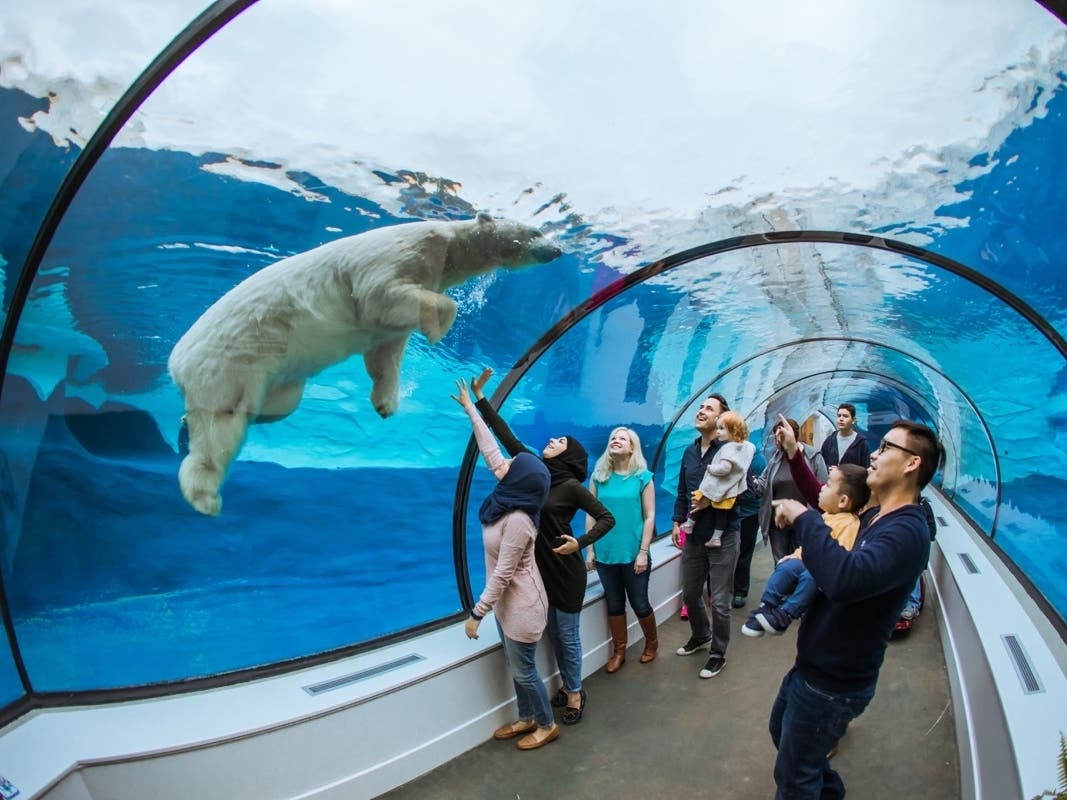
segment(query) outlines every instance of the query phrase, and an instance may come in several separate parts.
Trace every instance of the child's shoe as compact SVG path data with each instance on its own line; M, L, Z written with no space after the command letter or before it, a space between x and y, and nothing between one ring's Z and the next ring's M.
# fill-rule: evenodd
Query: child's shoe
M711 548L713 549L722 547L722 533L716 532L712 537L705 545L706 548Z
M765 630L756 618L756 614L768 610L769 606L761 605L758 609L751 614L741 628L742 634L755 638L761 637L765 634Z
M682 604L679 614L680 620L684 621L689 619L688 609L686 604Z
M753 615L757 623L768 633L772 635L780 635L786 631L794 619L785 611L780 608L773 607L758 611Z

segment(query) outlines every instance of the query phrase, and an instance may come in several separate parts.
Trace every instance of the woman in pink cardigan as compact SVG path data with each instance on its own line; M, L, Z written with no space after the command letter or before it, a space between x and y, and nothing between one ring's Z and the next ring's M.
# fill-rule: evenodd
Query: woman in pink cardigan
M546 626L548 603L546 592L534 558L534 543L537 535L540 511L549 493L550 477L544 463L531 453L520 453L512 459L504 459L497 443L471 401L464 382L456 381L458 395L451 396L467 411L482 457L499 482L479 510L486 564L486 585L466 624L466 635L477 639L480 622L490 611L494 612L516 693L519 720L496 729L494 738L503 740L522 735L516 746L523 750L536 749L558 738L559 728L554 721L548 693L536 666L536 647Z

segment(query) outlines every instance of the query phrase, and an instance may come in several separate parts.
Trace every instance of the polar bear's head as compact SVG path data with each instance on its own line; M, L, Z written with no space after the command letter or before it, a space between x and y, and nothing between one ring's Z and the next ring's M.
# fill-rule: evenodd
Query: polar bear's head
M455 278L460 272L469 275L498 267L519 268L553 261L562 254L561 249L536 229L510 220L496 219L482 211L475 219L455 224L455 235L449 247L449 267Z

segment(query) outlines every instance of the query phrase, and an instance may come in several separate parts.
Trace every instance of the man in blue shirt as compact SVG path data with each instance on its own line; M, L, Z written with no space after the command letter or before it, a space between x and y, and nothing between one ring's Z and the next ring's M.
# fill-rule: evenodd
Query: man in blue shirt
M831 768L827 755L845 732L850 721L864 711L874 694L878 675L894 626L910 592L927 562L931 540L926 517L918 502L919 494L943 462L944 451L934 432L926 426L906 420L895 421L872 456L867 482L878 504L861 515L861 529L851 552L833 540L819 513L794 500L774 501L778 525L793 525L807 567L821 590L803 618L798 634L796 665L786 674L771 712L770 733L778 752L774 770L778 799L811 798L830 800L844 797L845 789L840 776Z
M730 636L734 573L739 551L739 525L737 513L730 513L722 538L722 546L718 548L705 547L713 532L714 514L699 514L694 517L694 526L683 547L681 566L684 602L688 608L691 638L675 652L682 656L698 653L709 647L708 659L699 673L700 678L713 678L723 670ZM679 547L680 523L686 520L692 501L692 492L697 490L721 444L716 438L716 429L719 416L730 409L725 398L718 394L713 394L703 401L696 414L694 423L699 436L683 453L673 517L672 542ZM704 602L704 587L706 583L711 593L712 615L710 621Z

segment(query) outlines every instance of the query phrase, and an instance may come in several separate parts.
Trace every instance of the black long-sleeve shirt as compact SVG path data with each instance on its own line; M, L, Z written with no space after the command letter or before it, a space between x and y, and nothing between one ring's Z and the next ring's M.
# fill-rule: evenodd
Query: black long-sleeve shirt
M538 535L535 541L535 558L551 606L568 613L577 613L582 609L587 581L587 573L581 552L565 555L555 554L552 549L563 544L563 534L573 535L570 524L578 510L583 510L596 521L593 527L577 540L581 549L604 536L615 524L614 517L589 489L576 479L569 479L551 487L546 501L541 511ZM477 409L505 450L512 456L522 452L534 452L518 439L487 400L483 398L476 402Z

